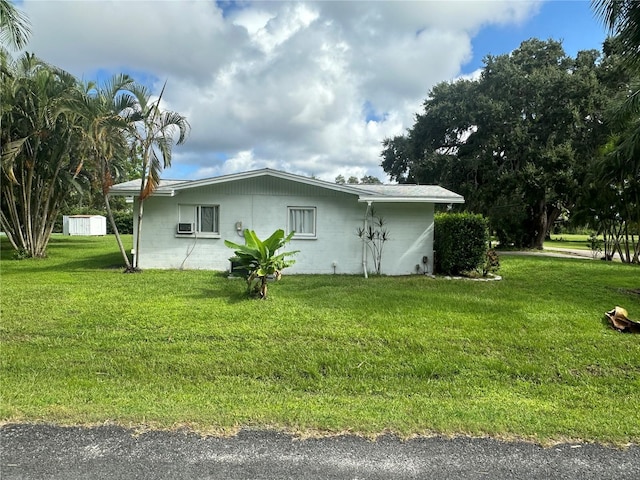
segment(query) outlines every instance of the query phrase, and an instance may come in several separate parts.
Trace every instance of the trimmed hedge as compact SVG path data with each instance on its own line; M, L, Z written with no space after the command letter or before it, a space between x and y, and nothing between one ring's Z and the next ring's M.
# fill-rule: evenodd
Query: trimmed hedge
M120 210L116 211L113 211L114 220L120 234L133 234L133 213L130 211L125 211ZM107 234L113 234L112 228L107 218Z
M482 215L467 213L443 213L435 215L434 238L435 262L435 269L437 273L455 275L476 270L482 266L485 260L489 238L488 221Z

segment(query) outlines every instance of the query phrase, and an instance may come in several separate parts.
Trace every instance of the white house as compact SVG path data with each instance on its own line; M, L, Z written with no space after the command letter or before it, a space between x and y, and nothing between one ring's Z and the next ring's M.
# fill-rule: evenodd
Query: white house
M381 274L392 275L432 272L434 204L464 203L464 197L438 186L421 185L343 185L269 169L252 171L200 180L176 181L163 179L154 194L145 201L139 256L139 267L165 269L172 268L229 270L232 251L224 245L224 239L243 244L243 229L253 229L262 240L280 228L287 232L296 231L286 250L300 250L294 258L297 262L288 269L288 273L361 274L373 271L373 259L357 231L369 222L371 208L385 220L389 238L384 247L381 264ZM136 203L140 184L138 180L114 185L109 194L133 197Z

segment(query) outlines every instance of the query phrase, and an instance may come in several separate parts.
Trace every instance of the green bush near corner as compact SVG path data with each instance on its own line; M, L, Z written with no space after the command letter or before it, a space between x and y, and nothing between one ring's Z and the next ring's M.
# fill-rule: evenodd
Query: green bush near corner
M481 267L485 259L489 239L488 222L482 215L467 213L442 213L435 216L434 236L435 264L436 273L451 275L456 275L466 272L474 271Z

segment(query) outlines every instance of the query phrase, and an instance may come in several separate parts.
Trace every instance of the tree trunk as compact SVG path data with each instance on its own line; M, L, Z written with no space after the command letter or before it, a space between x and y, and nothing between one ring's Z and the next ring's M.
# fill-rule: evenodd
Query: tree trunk
M632 259L630 247L631 245L631 241L629 235L629 224L625 220L624 225L624 242L625 254L627 259L627 263L631 263Z
M266 275L262 277L261 278L260 297L263 300L267 298L267 277Z
M545 240L550 240L550 234L555 222L559 217L562 212L563 211L554 205L550 210L547 215L547 226L545 236Z
M31 197L30 193L32 190L33 184L32 180L33 176L33 166L36 160L31 158L31 165L28 169L26 182L21 183L23 202L23 217L22 221L24 225L26 242L25 249L31 256L35 256L33 241L33 237L31 219Z
M546 203L545 200L540 200L537 207L536 230L535 232L533 248L540 250L543 250L544 240L547 234L548 227L546 207Z
M147 177L149 173L149 158L151 147L148 138L144 144L143 148L142 165L140 190L138 199L137 220L134 231L135 235L135 251L134 256L133 271L139 271L140 245L140 241L142 225L144 201L146 197L146 192L149 180Z
M602 228L603 241L604 255L604 260L608 260L609 253L608 232L608 231L604 222L600 222L600 228Z
M107 214L119 248L126 266L125 272L129 272L133 271L133 269L123 244L116 224L113 215L110 205L110 202L108 194L104 194L104 200Z
M25 246L25 241L22 229L19 228L19 214L17 209L15 193L15 186L4 179L4 186L3 195L6 207L7 205L8 216L2 211L0 225L4 231L13 247L17 251L24 250Z
M623 237L623 231L624 227L623 223L613 221L613 225L614 237L614 241L612 253L612 259L616 252L617 252L622 262L626 264L626 258L623 253L621 241ZM616 227L616 222L618 224Z

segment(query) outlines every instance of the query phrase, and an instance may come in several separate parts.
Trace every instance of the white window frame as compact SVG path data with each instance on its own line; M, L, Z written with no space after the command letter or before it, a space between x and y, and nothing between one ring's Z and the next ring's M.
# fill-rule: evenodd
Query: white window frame
M289 233L293 231L295 232L292 238L295 239L317 239L317 207L305 206L288 206L287 209L287 230ZM293 225L292 217L292 213L296 211L305 211L312 212L312 223L311 221L312 228L312 232L300 232L300 233L295 230L295 225Z
M194 223L194 234L176 234L177 237L191 237L196 235L200 238L220 238L220 204L179 204L178 218L179 223ZM201 211L202 208L214 208L214 213L215 217L213 226L215 231L208 231L204 232L201 230L202 226Z

